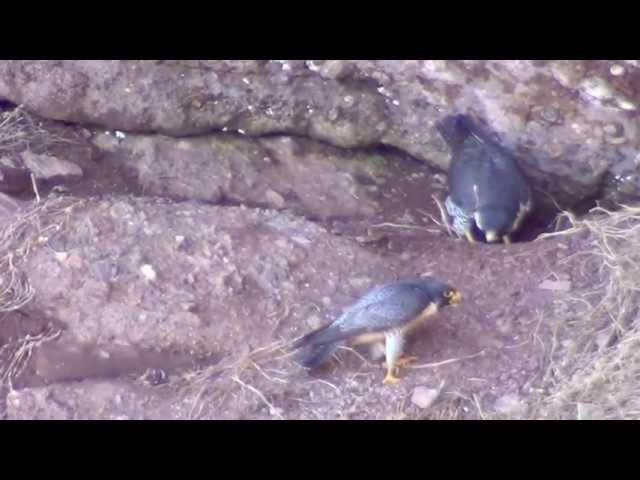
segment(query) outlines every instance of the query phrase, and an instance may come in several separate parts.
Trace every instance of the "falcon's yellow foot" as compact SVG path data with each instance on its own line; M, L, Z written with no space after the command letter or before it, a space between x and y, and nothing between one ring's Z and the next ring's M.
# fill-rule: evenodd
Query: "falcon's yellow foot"
M400 378L393 374L392 372L388 371L383 381L383 384L395 384L399 382Z

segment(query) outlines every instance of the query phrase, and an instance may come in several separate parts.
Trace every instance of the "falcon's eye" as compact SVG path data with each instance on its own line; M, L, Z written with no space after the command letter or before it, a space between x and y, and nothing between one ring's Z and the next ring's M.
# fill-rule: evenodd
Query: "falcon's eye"
M445 295L446 298L450 299L455 295L455 291L453 290L447 290L444 295Z

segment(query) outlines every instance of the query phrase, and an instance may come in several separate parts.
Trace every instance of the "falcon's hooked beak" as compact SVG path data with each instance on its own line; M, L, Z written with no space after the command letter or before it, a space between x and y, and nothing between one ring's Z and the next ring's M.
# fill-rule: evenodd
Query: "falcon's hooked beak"
M490 230L485 233L485 237L488 243L493 243L497 241L498 241L498 237L497 232Z
M448 300L449 304L453 305L458 304L462 301L463 297L462 298L462 294L459 290L455 289L452 289L445 293L445 295Z
M450 303L455 305L461 303L463 298L461 292L456 290L453 295L451 299L450 298Z

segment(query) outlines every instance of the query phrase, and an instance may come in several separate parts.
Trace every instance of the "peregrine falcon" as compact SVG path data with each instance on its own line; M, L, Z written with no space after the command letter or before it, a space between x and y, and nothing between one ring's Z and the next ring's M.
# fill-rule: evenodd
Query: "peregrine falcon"
M399 368L413 361L416 357L402 357L405 336L447 305L459 303L462 299L461 293L456 289L432 277L419 279L400 281L386 284L371 290L333 322L306 335L295 342L292 347L301 350L300 363L307 368L314 368L327 360L341 344L348 342L352 345L385 343L385 348L387 372L383 384L395 383L399 381L397 374Z
M448 174L448 183L449 193L445 201L446 210L453 219L453 228L459 236L464 236L472 243L476 241L476 233L482 233L487 242L495 242L501 239L506 243L511 243L511 235L518 230L533 207L532 193L528 181L514 157L502 148L484 132L479 129L467 115L448 116L436 127L452 150L452 159Z

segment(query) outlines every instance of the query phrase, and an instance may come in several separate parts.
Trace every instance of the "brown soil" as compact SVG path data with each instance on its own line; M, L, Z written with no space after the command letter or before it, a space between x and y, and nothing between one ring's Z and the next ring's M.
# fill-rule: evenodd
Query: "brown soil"
M225 310L252 314L233 316L233 323L205 324L195 332L221 339L215 349L204 342L191 352L183 345L160 349L78 342L65 318L50 317L42 290L27 306L0 315L0 363L6 403L0 410L7 418L280 418L284 419L527 418L577 417L586 409L573 392L564 396L559 408L549 406L561 385L570 383L591 353L612 351L630 326L615 329L605 315L591 315L612 275L592 249L599 237L590 229L529 242L550 226L546 214L532 220L518 243L511 245L472 245L449 236L440 222L440 213L431 195L442 197L443 178L427 167L409 159L397 166L397 180L385 184L382 194L390 198L376 218L317 221L319 229L297 216L246 207L252 220L239 233L223 224L219 234L228 232L247 258L260 256L263 270L277 270L282 253L277 245L265 254L259 239L274 239L263 229L280 219L316 233L313 245L305 247L307 261L288 280L294 285L270 311L268 288L244 283L234 302L220 306L207 299L207 291L192 287L199 319L221 319ZM446 309L412 339L406 349L419 360L401 372L402 382L393 386L382 385L382 361L370 358L367 351L342 350L331 364L317 372L306 372L292 362L285 345L312 328L333 318L368 289L384 281L432 274L458 287L465 297L462 305ZM135 211L164 212L171 229L175 211L192 210L194 229L222 216L220 208L241 216L241 206L214 207L192 202L167 199L157 205L113 165L101 163L99 156L73 153L84 146L55 145L47 151L75 158L85 171L85 181L68 187L66 194L52 193L46 185L40 193L44 199L87 199L73 219L80 219L101 201L129 203ZM435 400L427 409L416 406L418 387L434 390ZM164 263L162 273L169 285L182 275L181 264ZM335 274L336 292L331 296L323 290L329 274ZM60 245L72 238L73 223L61 229ZM342 266L336 252L350 252L357 258ZM190 255L197 255L204 245L196 234ZM34 208L32 193L23 193L24 209ZM111 226L99 223L101 230L118 229L118 219ZM113 237L114 244L100 244L106 250L117 247L118 237ZM233 333L215 337L216 327ZM151 303L180 301L156 297ZM30 255L45 255L37 246Z

